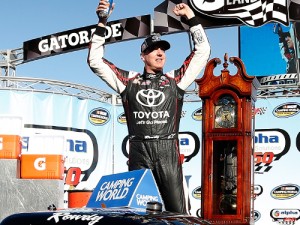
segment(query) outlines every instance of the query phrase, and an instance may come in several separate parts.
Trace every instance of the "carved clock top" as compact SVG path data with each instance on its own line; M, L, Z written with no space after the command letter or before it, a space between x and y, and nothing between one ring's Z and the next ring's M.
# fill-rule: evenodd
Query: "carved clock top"
M226 52L224 56L224 61L223 66L225 68L221 70L221 74L217 76L213 73L218 64L221 64L221 60L218 58L214 58L209 61L206 66L204 74L202 78L196 80L196 82L199 86L199 96L202 98L208 97L217 90L225 87L233 90L237 92L241 96L247 96L251 95L251 97L256 101L256 91L259 85L259 83L256 77L247 75L245 67L241 59L237 57L232 57L228 58L228 54ZM238 68L236 74L231 75L228 69L228 59L232 63Z

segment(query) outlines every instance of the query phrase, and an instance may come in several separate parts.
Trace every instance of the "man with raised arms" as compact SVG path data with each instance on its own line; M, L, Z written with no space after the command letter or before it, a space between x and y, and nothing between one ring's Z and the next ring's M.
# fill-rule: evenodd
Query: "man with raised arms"
M146 38L141 46L140 56L144 64L144 69L142 73L120 69L115 65L103 58L104 53L105 35L106 30L105 26L108 18L99 18L99 23L92 37L89 50L88 63L93 72L102 79L115 91L121 96L126 117L129 135L129 171L146 168L151 169L154 176L167 211L182 213L188 213L188 205L186 201L183 184L182 161L180 156L178 135L184 95L186 89L192 84L206 64L210 55L210 46L206 35L202 26L192 10L187 4L181 3L176 5L173 10L175 15L185 17L190 27L190 31L194 45L194 49L179 68L165 73L163 70L166 59L166 52L170 47L169 42L160 39L160 35L154 34ZM100 0L96 13L110 5L104 0ZM113 5L110 13L112 13L115 5Z

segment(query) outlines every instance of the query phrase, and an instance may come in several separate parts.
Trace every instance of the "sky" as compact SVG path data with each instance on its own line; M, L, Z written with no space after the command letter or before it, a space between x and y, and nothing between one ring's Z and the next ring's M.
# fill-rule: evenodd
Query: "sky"
M274 23L268 23L263 26L257 28L253 28L246 26L241 27L241 33L240 37L241 43L241 53L240 57L242 58L245 65L247 65L247 73L250 74L265 76L280 74L286 74L286 62L281 54L280 49L279 42L279 38L278 34L274 33ZM283 32L294 32L291 30L291 26L285 26L281 25Z
M0 25L1 29L0 36L0 50L15 49L22 48L25 41L60 32L96 24L98 20L95 11L98 4L98 0L53 0L49 1L39 0L2 0L1 4ZM41 59L18 65L16 69L16 77L29 77L62 81L85 85L110 93L115 93L105 83L92 73L86 62L88 52L87 48L77 51L63 54ZM105 58L112 62L123 69L143 72L143 64L139 56L141 43L144 39L136 39L107 45L106 49ZM227 52L229 57L234 56L238 56L238 27L224 27L226 28L205 29L211 45L211 54L210 58L219 58L223 61L224 54ZM109 19L110 21L149 14L154 15L154 8L164 0L114 0L116 5L114 11ZM167 51L167 61L164 71L166 72L179 67L190 51L189 38L186 32L164 35L162 38L170 42L172 48ZM218 66L215 70L216 75L220 75L221 66ZM228 67L234 74L235 67Z

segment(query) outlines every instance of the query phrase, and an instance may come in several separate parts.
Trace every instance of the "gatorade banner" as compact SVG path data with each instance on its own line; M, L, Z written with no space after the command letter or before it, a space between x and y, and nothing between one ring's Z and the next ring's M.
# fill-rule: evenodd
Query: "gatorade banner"
M106 29L106 43L112 43L120 41L142 38L154 32L163 34L181 32L185 32L189 27L186 19L174 15L172 11L175 5L181 3L189 4L195 13L200 18L203 28L214 28L228 26L235 26L244 24L253 27L258 27L270 22L276 22L286 26L289 24L288 10L288 0L233 1L232 0L224 1L223 0L213 1L183 0L165 0L153 9L155 18L151 18L151 14L117 20L108 22ZM55 55L83 49L88 47L91 36L95 30L97 24L60 32L29 40L23 43L23 63ZM298 18L300 5L292 1L290 12L293 20ZM155 21L154 22L153 30L151 30L151 20Z
M70 96L29 92L7 91L0 91L0 98L1 102L0 115L14 115L21 117L24 125L21 133L22 139L22 152L30 153L27 144L31 136L38 134L64 136L66 141L64 173L65 191L72 189L79 190L96 190L98 184L102 177L109 175L128 172L127 162L129 153L126 120L122 106L90 100L80 99ZM290 222L295 224L299 223L299 218L300 179L296 176L300 168L300 131L299 127L300 105L300 97L275 97L273 98L257 98L253 112L255 118L254 181L254 206L255 224L259 225L285 223ZM191 208L191 214L195 216L201 216L201 176L202 170L201 166L202 124L202 104L199 98L199 101L184 103L181 118L179 138L180 152L183 159L183 171Z
M35 39L29 40L23 43L24 58L23 62L27 62L38 59L46 57L64 53L82 49L87 48L90 41L92 35L96 28L96 25L89 26L61 32L41 37ZM151 20L149 15L140 16L129 18L108 22L106 28L106 43L113 43L118 41L127 40L144 37L150 34Z

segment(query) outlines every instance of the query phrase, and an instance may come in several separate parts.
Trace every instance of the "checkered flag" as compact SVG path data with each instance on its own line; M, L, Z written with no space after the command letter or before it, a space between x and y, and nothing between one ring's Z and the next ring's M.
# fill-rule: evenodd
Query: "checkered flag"
M146 15L144 16L134 17L125 19L117 20L108 23L108 26L111 26L115 24L119 24L118 25L122 31L122 35L121 35L117 37L111 37L105 41L108 43L112 43L118 41L128 40L132 39L141 38L145 37L151 34L151 19L150 15Z
M254 167L254 172L257 174L263 174L268 172L276 165L279 160L283 155L279 154L280 155L274 155L274 160L273 158L272 162L260 162L255 164Z
M187 5L187 0L168 0L170 1L165 1L154 9L154 33L167 33L178 32L183 30L187 30L190 28L189 27L185 18L176 16L173 12L173 10L176 4L182 3L186 3Z
M257 163L259 164L255 164L255 168L254 172L258 174L262 174L270 171L273 166L270 165L273 163Z
M208 11L204 9L195 8L195 4L190 5L195 11L196 16L200 18L202 26L205 28L210 28L245 24L251 26L258 27L270 21L275 21L287 26L289 24L288 19L288 13L287 0L259 0L253 3L245 3L241 4L225 5L225 0L214 0L217 1L224 1L224 6L216 10ZM180 32L189 28L186 19L174 15L173 10L176 4L183 3L187 4L197 0L166 0L154 9L154 33L171 33Z
M189 29L187 21L184 17L176 16L173 12L175 5L181 3L189 4L189 0L166 0L154 9L154 33L162 33L160 34L168 33L172 33L181 32ZM205 15L199 12L195 11L196 16L198 16L203 27L206 28L216 28L231 25L229 26L240 25L243 23L239 19L235 18L223 18L223 19L211 17L212 16ZM219 1L221 0L216 0Z
M289 25L288 18L288 9L286 0L260 0L262 1L257 1L251 4L246 5L239 7L230 8L223 13L216 14L212 13L211 16L226 17L236 17L241 19L246 25L257 27L271 21L275 21L281 23L285 25Z

